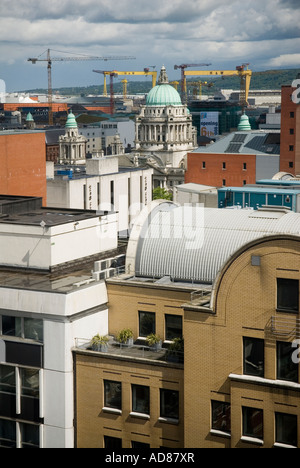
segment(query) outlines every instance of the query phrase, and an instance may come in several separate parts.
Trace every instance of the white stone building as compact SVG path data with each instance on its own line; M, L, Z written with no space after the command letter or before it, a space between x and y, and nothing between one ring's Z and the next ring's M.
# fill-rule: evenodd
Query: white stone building
M105 282L96 279L92 272L95 262L119 256L116 214L74 210L61 210L41 207L41 199L35 199L1 196L0 201L1 208L0 225L0 285L1 289L0 306L0 448L74 448L74 382L72 349L75 345L75 337L92 337L97 334L104 335L108 333L108 317L107 294Z
M86 158L86 145L87 141L86 138L79 134L78 127L75 117L73 113L69 113L65 128L66 128L65 135L59 136L59 163L61 164L84 165Z
M175 182L175 183L184 182L184 177L185 159L187 152L191 151L197 147L197 133L192 124L192 117L186 105L182 104L179 93L169 83L165 67L162 67L158 81L158 85L151 89L147 97L145 106L142 106L140 114L136 119L136 129L135 150L139 152L141 157L147 160L148 163L158 169L154 173L154 186L162 186L165 188L170 188L169 179L170 174L174 175L174 169L182 169Z

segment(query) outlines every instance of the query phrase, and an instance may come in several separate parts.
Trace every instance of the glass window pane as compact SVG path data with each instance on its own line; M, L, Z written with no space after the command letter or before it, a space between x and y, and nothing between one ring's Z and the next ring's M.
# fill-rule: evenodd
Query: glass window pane
M135 412L147 414L149 415L150 413L150 391L149 387L137 385L133 385L132 388L132 411Z
M212 401L212 429L230 433L231 431L231 407L229 403L218 402L216 401Z
M2 334L8 336L12 336L21 337L22 333L21 324L21 318L8 316L2 316Z
M16 423L12 421L0 419L0 448L16 448Z
M179 392L170 390L161 389L160 396L161 397L160 402L160 416L166 418L179 419Z
M249 375L264 377L264 340L248 338L244 338L244 374Z
M118 409L121 410L122 408L122 386L121 382L105 381L104 384L104 389L105 393L104 398L104 406L110 408Z
M104 445L106 449L122 449L122 439L113 437L105 436L104 437Z
M143 337L147 337L149 335L153 333L155 333L155 313L149 312L144 312L140 311L139 314L139 336Z
M43 321L41 320L24 318L24 338L31 339L37 341L43 342Z
M12 394L16 394L16 386L15 371L15 367L9 366L0 365L0 392L3 392Z
M243 407L243 436L247 436L260 439L263 439L263 410L253 408Z
M21 434L21 444L22 448L39 448L39 427L38 425L26 424L20 424Z
M176 338L181 338L182 336L182 318L181 316L171 315L167 315L165 316L166 328L166 340L170 340L171 341L175 339Z
M277 308L281 310L289 311L294 312L299 312L299 280L285 279L277 278Z
M21 377L21 395L24 396L31 396L35 398L39 398L39 371L34 369L30 369L22 368L24 369L20 369Z
M292 356L295 350L296 349L292 347L292 343L288 342L277 342L277 378L280 380L285 380L293 382L298 383L298 370L299 366L298 363L293 362L293 358Z
M293 446L297 447L297 415L292 415L280 413L276 413L276 442Z

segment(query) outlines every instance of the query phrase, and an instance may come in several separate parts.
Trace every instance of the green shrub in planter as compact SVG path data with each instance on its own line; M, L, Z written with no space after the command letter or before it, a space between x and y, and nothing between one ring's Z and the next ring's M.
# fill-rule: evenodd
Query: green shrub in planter
M98 334L94 336L91 341L92 350L97 351L103 352L107 352L108 348L109 337L107 336L101 336Z
M162 347L162 341L160 337L158 335L154 334L149 334L146 339L147 341L148 346L153 350L157 351L161 349Z
M133 331L130 329L122 329L118 334L116 338L119 343L131 346L133 345Z

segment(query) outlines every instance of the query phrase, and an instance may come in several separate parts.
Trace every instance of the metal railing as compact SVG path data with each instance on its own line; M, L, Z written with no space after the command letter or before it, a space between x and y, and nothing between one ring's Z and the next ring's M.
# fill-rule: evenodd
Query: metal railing
M288 338L300 338L300 319L295 317L291 317L285 316L287 317L271 316L271 331L273 335Z

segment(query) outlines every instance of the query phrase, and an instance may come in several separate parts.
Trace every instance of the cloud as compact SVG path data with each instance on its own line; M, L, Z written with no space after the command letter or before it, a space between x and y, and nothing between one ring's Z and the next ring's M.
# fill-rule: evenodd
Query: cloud
M290 54L280 55L269 60L269 65L277 68L278 67L286 67L295 66L299 67L300 63L300 53L296 53L294 54Z

